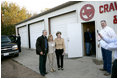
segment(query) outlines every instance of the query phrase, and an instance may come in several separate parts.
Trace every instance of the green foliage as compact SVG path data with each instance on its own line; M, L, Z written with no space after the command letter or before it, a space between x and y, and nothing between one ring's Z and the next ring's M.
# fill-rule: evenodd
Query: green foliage
M0 26L2 27L1 30L1 35L10 35L15 34L15 26L14 25L10 25L8 26Z
M5 1L6 2L2 2L1 5L1 34L4 35L8 35L15 34L15 24L22 21L23 20L27 19L32 16L26 9L26 8L23 7L21 8L17 5L14 3L8 3Z

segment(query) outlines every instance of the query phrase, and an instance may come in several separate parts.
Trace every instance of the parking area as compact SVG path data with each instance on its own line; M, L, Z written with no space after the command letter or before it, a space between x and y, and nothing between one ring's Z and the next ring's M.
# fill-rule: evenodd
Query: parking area
M54 64L56 71L57 72L53 72L53 73L49 71L49 64L48 59L47 57L47 62L46 66L48 67L46 67L48 72L50 72L44 77L51 78L110 78L110 76L105 76L103 75L105 72L100 71L99 68L102 68L102 64L96 64L95 61L95 57L93 56L89 57L85 56L86 57L78 58L68 59L67 56L65 56L64 61L64 68L63 72L62 70L57 70L56 62L56 58L55 60L55 64ZM37 55L36 54L35 50L31 49L26 49L22 48L22 52L20 53L19 57L13 58L13 60L14 60L31 69L36 72L40 74L39 69L39 56Z

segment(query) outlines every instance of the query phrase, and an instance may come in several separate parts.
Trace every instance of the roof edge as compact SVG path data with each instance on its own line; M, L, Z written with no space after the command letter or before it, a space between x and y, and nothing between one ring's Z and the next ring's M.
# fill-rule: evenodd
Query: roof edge
M27 19L15 24L15 26L28 21L38 17L49 13L55 11L66 7L77 3L79 2L83 2L81 1L71 1L64 3L53 8L39 14L35 16L33 16Z

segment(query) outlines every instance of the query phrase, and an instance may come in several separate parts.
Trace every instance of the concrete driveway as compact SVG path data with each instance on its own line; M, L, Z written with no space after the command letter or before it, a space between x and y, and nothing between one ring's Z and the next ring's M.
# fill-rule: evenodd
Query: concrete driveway
M15 78L45 78L43 76L39 75L40 74L36 72L31 69L28 68L17 62L13 60L12 61L12 57L3 57L5 58L1 60L1 78L12 78L10 79Z
M64 68L63 72L62 70L59 70L58 72L56 64L56 58L55 61L55 66L56 72L53 72L53 73L49 71L49 66L48 57L47 60L47 70L49 73L45 76L48 78L110 78L110 76L105 76L103 75L105 72L100 71L99 68L102 68L102 64L100 65L95 64L93 60L96 58L94 56L88 57L87 56L80 58L68 59L67 56L65 56L64 61ZM39 56L37 55L36 54L35 50L31 49L26 49L22 48L22 53L20 53L19 57L14 58L12 58L16 61L27 67L40 74L39 69Z

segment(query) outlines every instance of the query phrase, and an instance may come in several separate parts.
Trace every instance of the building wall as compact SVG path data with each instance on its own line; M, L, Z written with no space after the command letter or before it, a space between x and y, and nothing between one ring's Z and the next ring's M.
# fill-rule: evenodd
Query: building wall
M26 27L28 28L28 24L32 23L37 21L44 20L44 27L48 32L49 34L49 21L48 19L52 17L66 13L72 11L76 10L77 21L78 23L82 23L86 22L95 21L95 26L96 40L96 57L99 61L100 60L102 59L101 50L101 49L97 47L97 42L98 44L97 37L97 30L101 30L102 29L101 26L100 21L102 20L106 20L109 27L113 28L117 34L117 24L114 24L113 21L114 18L112 17L115 15L117 15L117 11L115 10L116 11L111 10L110 12L106 12L101 14L99 11L99 6L107 4L110 5L110 3L115 3L110 1L104 1L106 2L102 1L97 2L99 1L91 1L89 2L82 2L72 5L56 11L52 12L42 16L36 18L29 21L23 23L16 26L16 31L17 29L17 28L22 26L27 25ZM91 20L87 21L82 20L80 16L80 11L83 6L87 4L89 4L93 5L94 9L95 9L95 13L93 18ZM17 35L17 30L16 33Z

